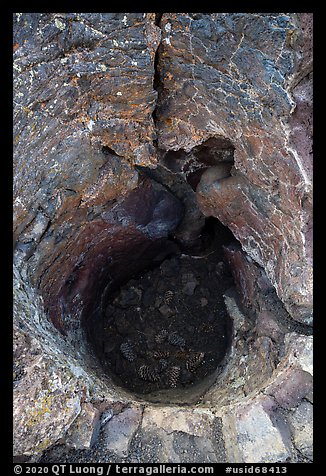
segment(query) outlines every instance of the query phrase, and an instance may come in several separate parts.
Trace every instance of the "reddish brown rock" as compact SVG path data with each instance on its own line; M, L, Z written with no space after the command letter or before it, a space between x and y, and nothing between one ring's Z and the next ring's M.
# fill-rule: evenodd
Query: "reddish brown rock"
M238 245L230 245L224 248L225 255L232 271L236 286L241 297L242 301L246 308L257 313L261 311L266 311L266 304L264 296L272 290L272 286L264 271L245 253L241 249Z
M284 331L280 327L275 318L275 315L271 311L263 310L258 313L257 315L256 332L258 337L265 336L270 337L274 341L279 341L284 334Z
M311 85L309 74L312 68L311 31L311 14L190 14L163 14L161 23L163 35L158 66L163 87L160 91L157 118L159 146L164 149L188 151L211 137L223 137L232 141L235 160L232 176L210 186L203 180L199 186L198 199L203 213L217 217L231 229L247 253L262 266L293 318L311 324L312 294L312 282L310 224L311 179L308 173L311 168L311 130L305 126L311 122L310 98L303 99L300 88L308 91ZM299 127L305 128L304 138L298 139Z
M161 33L155 22L155 14L99 14L15 14L14 36L17 47L14 53L15 86L14 237L17 264L28 261L28 272L32 285L40 289L51 318L60 330L78 328L81 311L87 311L91 294L93 301L99 298L99 289L131 275L159 255L164 244L168 254L170 247L165 243L168 232L177 226L182 214L182 207L172 195L152 182L140 178L132 164L153 165L157 159L153 144L156 134L152 114L158 93L153 89L154 59Z
M197 191L198 201L204 214L216 216L232 230L249 256L265 269L269 282L256 264L249 261L245 254L229 253L236 279L247 304L257 311L257 340L248 346L251 361L247 360L245 338L251 323L241 315L243 339L238 341L222 388L212 388L214 412L233 401L236 406L228 410L230 421L223 421L228 461L284 462L292 454L270 417L268 408L278 404L289 410L304 398L311 399L312 339L293 333L285 338L285 356L274 371L273 365L278 329L261 298L273 285L295 320L311 323L311 147L312 15L269 13L164 14L158 27L153 13L19 13L14 16L14 230L15 258L20 277L15 287L14 418L14 455L33 457L62 442L87 449L99 429L98 413L88 401L106 398L105 406L129 404L121 390L103 378L102 369L94 363L85 343L77 340L81 317L96 331L96 318L106 293L144 265L164 258L171 248L167 236L183 214L179 203L167 190L139 177L135 164L153 167L157 162L157 145L163 165L186 178ZM174 434L165 431L169 446L164 457L173 458L172 444L181 453L195 437L204 463L214 442L206 443L205 436L174 430ZM110 447L125 457L141 414L130 407L132 420L115 419L114 432L120 439ZM292 422L295 443L310 456L311 431L302 436L301 426L312 413L301 408ZM244 384L248 392L260 392L270 378L263 400L268 403L242 401ZM42 291L44 303L55 326L70 338L63 338L47 319L34 288ZM200 212L192 214L193 196L188 204L188 221L204 220ZM140 449L155 449L157 441L142 437ZM193 422L199 408L189 407L189 422ZM196 238L201 228L198 224L188 238ZM121 420L126 431L119 432ZM162 35L156 62L155 56Z
M55 227L58 216L65 220L64 214L68 210L76 222L82 220L87 207L99 206L137 186L137 175L127 162L149 165L156 162L156 153L152 143L156 135L152 116L157 94L153 88L154 56L160 37L160 29L154 25L154 14L86 13L24 13L14 15L14 42L17 46L14 52L14 226L15 240L19 239L38 214L43 214L42 222L46 223L33 240L39 240L47 225ZM33 252L31 243L25 235L23 248L29 255Z
M105 287L108 292L131 275L139 271L154 260L171 252L173 246L167 239L168 233L176 227L182 217L183 209L181 204L163 187L143 177L136 189L112 205L106 208L92 219L87 220L87 209L80 206L75 209L75 216L71 216L69 224L69 211L65 216L63 227L70 227L69 234L65 235L61 226L39 243L37 252L33 258L35 269L33 279L42 292L46 309L57 328L63 332L79 328L82 312L91 320L93 315L101 306L100 294ZM79 224L74 222L78 212L80 216Z
M311 374L302 370L289 367L285 372L279 376L277 380L265 389L266 393L274 397L278 404L280 406L284 408L291 408L297 406L302 399L307 395L311 393L313 379Z

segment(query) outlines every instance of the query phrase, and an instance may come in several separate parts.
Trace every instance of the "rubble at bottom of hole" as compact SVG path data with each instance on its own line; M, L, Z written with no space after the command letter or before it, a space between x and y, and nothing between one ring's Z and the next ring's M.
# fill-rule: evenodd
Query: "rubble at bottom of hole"
M101 359L109 374L121 385L135 392L143 394L163 389L185 388L193 385L215 372L227 351L230 339L230 326L229 317L224 303L223 294L232 284L232 278L226 266L217 254L212 254L201 259L183 255L166 260L158 267L144 273L136 279L132 279L121 288L108 305L103 320L103 337Z

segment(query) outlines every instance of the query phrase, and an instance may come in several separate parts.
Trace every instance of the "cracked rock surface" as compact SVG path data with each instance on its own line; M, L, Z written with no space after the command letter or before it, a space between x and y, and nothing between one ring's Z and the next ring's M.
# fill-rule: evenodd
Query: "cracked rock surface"
M187 151L213 136L230 137L235 148L235 168L230 177L206 186L204 176L198 192L199 205L204 214L216 216L231 229L248 254L263 267L293 318L305 322L310 323L312 265L311 261L312 121L312 35L312 14L200 14L166 14L161 18L162 40L159 49L158 69L162 87L159 93L157 112L158 144L163 149L177 150L181 148Z
M14 457L16 461L63 462L312 462L312 442L312 110L312 13L15 13L14 18L14 236ZM224 257L231 269L235 285L224 292L223 301L233 324L231 348L219 379L196 402L185 405L153 404L119 387L105 374L85 337L85 323L95 323L106 307L108 297L134 276L149 266L157 267L179 249L199 241L207 217L214 217L230 229L238 242L224 247Z

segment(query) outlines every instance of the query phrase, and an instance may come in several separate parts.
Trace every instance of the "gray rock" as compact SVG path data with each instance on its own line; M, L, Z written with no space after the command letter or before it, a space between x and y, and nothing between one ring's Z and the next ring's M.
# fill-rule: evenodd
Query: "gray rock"
M191 434L200 437L204 437L211 434L214 417L209 411L195 411L191 408L187 409L175 407L160 407L147 406L144 411L142 425L142 429L160 428L167 432L181 432Z
M311 460L313 459L313 405L307 401L303 401L298 407L289 414L288 418L292 431L294 442L295 447L306 457Z
M157 165L159 150L189 154L189 166L196 152L205 165L216 167L215 161L227 161L226 174L232 165L234 147L236 152L232 174L221 181L216 168L204 175L200 188L189 197L179 235L185 242L195 240L206 216L216 216L231 229L253 261L264 267L269 278L293 318L308 325L312 320L311 198L312 14L257 13L163 14L158 27L154 13L18 13L14 15L14 223L15 258L24 279L15 281L14 452L18 461L37 457L48 448L70 443L76 462L97 435L97 412L88 405L90 398L130 404L130 396L103 378L100 368L85 349L79 327L81 313L109 276L112 285L139 271L139 263L169 254L163 241L182 220L183 208L175 196L134 170L136 165L151 167ZM284 354L276 369L263 373L258 365L250 365L245 341L237 337L251 324L238 310L233 311L235 339L226 371L210 396L213 411L194 405L186 409L147 407L140 445L144 455L135 450L134 460L180 461L190 446L200 459L214 458L211 422L217 412L223 413L223 431L227 452L226 461L285 462L291 452L261 401L250 399L268 383L266 399L289 411L293 438L299 451L311 458L310 406L303 406L302 398L312 399L312 338L294 333L286 336ZM141 419L139 407L131 406L102 424L106 443L118 458L126 458ZM268 338L278 340L278 328L263 319L258 329L264 357L269 355ZM211 140L230 145L209 163L204 156L211 149ZM246 372L263 376L254 380L249 397L242 392L243 383L250 379ZM187 276L185 294L193 295L196 287L194 278ZM154 89L155 67L160 84L160 95ZM252 362L260 350L253 345L250 349ZM39 302L35 287L44 300Z
M141 431L140 434L145 439L150 435L156 435L160 442L160 448L156 456L155 462L169 462L173 463L192 462L216 462L220 460L217 451L218 447L215 442L216 434L216 429L214 416L208 411L196 411L192 408L186 409L175 407L165 408L153 407L147 406L144 411Z
M162 315L164 317L169 317L176 313L175 312L171 307L166 304L163 304L163 305L159 307L159 311Z
M107 449L113 452L117 455L123 457L127 456L128 454L130 442L137 430L141 420L142 412L141 408L134 406L126 409L111 418L107 424L103 427L104 443L106 445Z
M185 294L189 296L191 296L193 295L195 290L198 285L198 281L189 281L183 286L182 291Z
M42 212L38 212L35 217L32 221L26 228L23 233L21 239L22 243L26 243L32 240L37 241L39 241L44 233L49 223L49 218L45 216Z
M270 312L266 311L262 311L257 314L256 332L258 336L267 336L276 341L280 339L284 333L276 321L275 316Z
M169 439L169 435L167 436L162 430L161 432L156 429L149 429L145 430L141 429L135 436L132 441L130 447L130 451L133 459L136 459L138 463L166 463L171 453L169 444L167 448L167 439Z
M234 409L229 409L223 417L223 431L228 462L273 463L283 461L291 457L291 449L285 445L279 430L274 426L268 414L263 407L263 403L264 399L258 399Z
M215 451L214 445L211 439L203 437L197 437L186 433L180 432L173 432L173 448L175 452L179 457L179 462L184 463L214 463L218 462L217 454L216 456Z
M66 436L65 442L67 446L77 449L87 449L92 447L96 441L99 435L101 423L99 418L100 414L99 410L94 407L91 403L83 403L80 414L69 429Z
M281 407L289 409L298 405L299 402L307 395L311 392L313 384L313 379L310 373L298 369L294 369L290 367L283 372L275 381L275 382L268 386L265 391L267 394L272 395Z

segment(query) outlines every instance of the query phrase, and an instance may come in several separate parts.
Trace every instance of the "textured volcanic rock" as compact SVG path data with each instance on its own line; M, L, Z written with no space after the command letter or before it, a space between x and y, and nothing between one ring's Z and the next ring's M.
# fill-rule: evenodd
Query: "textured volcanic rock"
M70 234L69 221L76 223L84 219L84 215L96 206L100 206L134 188L137 184L137 175L127 161L145 164L155 163L155 151L152 145L155 133L152 115L157 93L153 88L154 55L160 36L160 30L154 25L153 14L32 14L15 14L14 31L14 142L15 146L14 163L14 235L17 240L24 233L22 249L29 255L33 252L32 239L38 243L48 227L67 221L65 233ZM125 161L120 157L112 157L112 154L124 155Z
M211 137L220 136L231 140L235 148L235 166L231 177L208 185L204 177L198 191L199 206L205 214L216 216L231 229L249 255L263 267L293 318L306 323L311 322L312 282L311 255L311 122L312 116L311 97L312 41L312 14L175 14L163 14L161 21L162 42L159 48L158 69L162 86L159 90L159 101L157 110L158 144L162 149L189 150Z
M137 186L137 174L128 162L149 166L156 164L156 150L153 144L157 134L160 149L187 152L207 140L231 140L234 148L234 167L224 175L203 174L198 187L197 198L203 214L216 216L233 231L246 251L265 271L293 318L306 323L311 323L312 259L311 189L312 81L312 19L310 14L163 14L159 28L155 24L155 14L72 14L16 14L14 26L15 114L14 231L20 252L33 263L35 249L47 241L43 255L49 257L49 241L60 241L64 250L65 238L76 233L72 224L87 221L111 200L121 196ZM158 73L155 83L160 95L155 113L156 130L152 114L156 105L157 92L153 89L155 53L163 33L158 52ZM217 162L210 162L208 146L201 151L201 159L209 168ZM59 239L50 231L60 226L62 231ZM38 261L32 268L43 270Z
M14 357L13 392L13 428L14 432L13 449L14 455L36 455L66 436L66 431L75 421L79 414L83 409L85 399L89 400L91 392L100 393L107 389L104 381L97 378L89 364L84 360L80 362L79 357L69 343L64 341L60 335L49 322L44 310L42 301L37 293L31 287L15 266L14 271L14 309L13 349Z
M194 461L297 461L303 456L311 459L311 431L302 429L311 412L312 342L301 323L311 323L312 207L312 15L271 13L163 14L159 22L154 13L19 13L14 15L14 243L15 255L14 308L14 453L21 461L44 458L44 462L121 462L122 454L125 462ZM95 334L108 295L134 274L151 264L159 263L176 249L168 237L173 232L181 243L196 244L207 216L217 217L231 229L245 251L230 248L226 252L244 303L253 313L241 310L231 290L224 298L234 326L234 339L223 374L196 406L188 405L180 425L180 408L172 409L179 423L167 431L163 419L172 416L163 408L161 426L157 409L137 400L113 384L89 349L81 323ZM121 421L129 414L133 415L120 446L110 445L105 438L113 414ZM277 304L272 286L299 327L290 327L282 303ZM197 430L205 419L205 430Z
M135 272L143 259L142 266L149 262L160 250L152 244L164 236L178 224L182 211L176 200L161 188L145 180L141 180L130 164L151 165L155 160L155 151L152 144L155 134L152 114L157 94L153 87L154 56L160 37L160 29L154 25L154 14L16 14L14 34L15 104L15 139L14 229L17 260L27 260L32 284L41 290L53 321L63 331L65 326L75 328L74 319L88 303L82 296L90 295L95 283L99 289L103 273L113 273L113 279L123 278L123 274ZM73 305L67 309L67 300ZM65 323L63 315L70 321Z
M167 237L169 232L175 228L182 217L183 209L181 204L162 186L142 177L137 188L118 200L112 202L95 213L79 204L74 210L64 213L39 243L37 250L29 260L34 282L41 290L46 308L52 321L62 332L79 328L82 313L88 314L87 318L91 319L90 312L101 306L101 295L105 287L108 291L134 273L149 265L154 259L162 259L174 249ZM75 222L77 213L80 221Z

